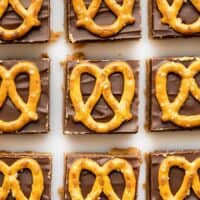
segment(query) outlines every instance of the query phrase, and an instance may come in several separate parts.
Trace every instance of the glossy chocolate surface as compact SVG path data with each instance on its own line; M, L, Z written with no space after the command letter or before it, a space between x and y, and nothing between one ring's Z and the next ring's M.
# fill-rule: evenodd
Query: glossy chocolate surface
M87 128L80 122L75 122L73 119L74 115L74 111L69 95L69 88L67 88L69 79L69 74L71 74L73 68L76 66L77 62L75 61L73 62L68 62L67 67L65 86L66 86L65 91L65 101L64 126L64 130L65 134L84 134L95 133ZM133 133L137 132L138 128L138 115L137 113L139 100L138 99L138 91L139 65L139 61L125 61L132 67L136 84L135 94L134 97L133 102L131 106L131 112L133 115L133 119L124 122L119 128L108 133ZM113 116L113 112L106 103L102 96L99 101L94 108L92 114L93 118L97 121L105 122L109 121ZM81 87L84 101L91 95L93 88L95 84L95 78L87 74L83 74L81 81ZM120 100L123 89L123 79L120 73L113 73L110 78L112 86L112 91L115 97ZM91 61L96 64L102 68L112 61Z
M11 41L6 41L0 40L0 43L31 43L46 42L49 40L50 34L50 0L43 0L42 8L41 9L38 17L41 23L41 25L37 27L33 27L28 33L21 38L17 40ZM0 18L0 26L1 26L8 29L14 29L18 27L23 23L23 19L20 18L16 13L10 5L3 16L3 17ZM31 1L32 0L20 0L20 1L26 9L30 5Z
M186 129L178 126L171 122L163 122L161 119L161 110L156 97L155 94L155 79L156 73L160 66L165 63L168 62L172 61L181 63L187 67L194 61L199 58L195 58L190 57L186 58L157 58L150 60L149 65L149 73L148 75L150 79L149 82L149 89L148 89L150 93L149 98L149 129L152 131L166 131ZM195 115L200 114L200 102L199 102L190 94L182 107L179 112L179 114L190 115ZM180 85L181 77L173 73L168 74L168 79L167 90L170 101L174 101L174 100L177 95L178 94ZM200 75L198 74L194 77L197 82L200 86Z
M28 61L32 62L38 67L40 74L42 91L41 92L40 100L37 107L38 119L37 121L32 121L26 125L20 130L16 132L14 132L14 134L35 133L35 134L42 133L47 133L49 130L49 67L50 63L49 59L45 58L41 59L35 60L0 60L0 65L2 65L8 69L9 69L16 64L22 61ZM0 109L0 120L8 121L12 121L18 118L18 117L21 113L21 112L17 110L15 106L10 99L11 98L7 98L7 99ZM21 98L22 98L26 103L29 95L29 76L26 74L22 73L17 76L15 81L17 90ZM8 133L4 133L2 134L6 134Z
M114 40L131 39L140 38L141 36L141 29L140 24L141 26L140 5L140 0L135 0L135 5L133 11L133 15L135 19L135 23L125 26L120 32L113 36L104 38L95 35L91 33L87 30L83 28L78 28L76 25L77 18L74 12L72 4L72 0L66 0L66 7L67 7L66 11L67 25L68 37L71 42L78 42L97 41ZM95 18L95 22L99 25L109 25L113 23L116 19L112 12L102 0L102 3L99 11L96 17ZM85 0L85 5L88 7L91 2L91 0ZM116 0L120 5L122 4L123 0Z

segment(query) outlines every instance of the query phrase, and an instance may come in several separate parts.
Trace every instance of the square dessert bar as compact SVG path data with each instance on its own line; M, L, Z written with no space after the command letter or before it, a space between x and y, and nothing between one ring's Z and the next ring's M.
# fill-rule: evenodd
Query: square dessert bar
M47 58L40 58L42 59L22 60L0 60L0 71L1 87L0 91L1 95L0 104L0 134L30 134L47 133L49 130L49 80L50 60Z
M188 37L191 37L200 36L200 24L198 24L198 20L200 12L199 10L200 2L198 1L183 1L183 2L180 6L180 7L175 6L174 0L148 0L149 4L149 32L151 37L154 38L161 38L159 39L166 38ZM166 16L170 11L170 17ZM175 13L178 11L178 14ZM164 6L167 5L168 3L168 6Z
M117 14L111 11L115 9L115 5L112 5L114 8L108 6L105 1L100 2L100 6L96 5L94 12L93 17L86 19L79 16L79 15L84 16L80 13L86 12L86 15L91 13L91 8L87 8L91 5L91 0L82 1L84 0L66 0L66 27L69 41L73 43L79 42L98 41L107 41L129 39L135 39L141 37L141 23L140 4L140 0L132 0L126 1L129 5L123 10L122 8ZM126 4L124 0L116 0L119 6ZM121 22L117 22L118 18ZM75 8L73 5L74 2Z
M99 61L84 60L80 61L69 61L67 64L65 80L64 109L64 134L86 134L105 133L103 134L112 133L135 133L138 129L138 117L137 113L138 107L138 91L139 61L134 60L130 61L104 60ZM111 69L110 74L107 73Z
M148 127L150 131L167 131L195 129L200 127L199 119L200 113L200 98L199 94L198 89L200 82L200 77L199 73L200 69L200 57L182 57L172 58L156 58L149 60L147 77L148 81L147 85L148 97L148 106L147 113L148 123Z
M137 197L137 188L138 182L139 172L141 161L141 156L139 151L134 149L129 152L125 150L113 150L107 154L91 153L71 153L66 155L66 159L65 163L66 167L65 181L64 185L65 195L64 199L67 200L84 199L90 195L91 199L100 199L104 200L109 199L118 199L135 200ZM110 187L107 186L109 179L111 183ZM104 183L106 188L103 187ZM77 192L81 190L81 193Z
M0 18L0 43L6 44L9 43L35 43L48 42L50 38L50 0L41 0L37 1L23 0L19 0L21 1L16 0L12 1L8 0L8 4L6 7L2 1L2 7L6 9L3 10L4 14ZM24 13L21 12L23 7L25 9Z
M162 151L154 152L149 155L149 168L148 166L149 172L149 200L175 199L180 199L197 200L200 198L199 188L198 184L199 180L199 170L200 166L199 164L200 154L200 150L189 150L185 151L176 151L172 152ZM167 189L167 185L169 185L169 190ZM197 182L192 182L196 179ZM175 197L176 194L176 198Z
M51 155L44 153L20 153L0 152L0 179L2 191L1 192L1 196L5 199L13 200L16 199L27 199L31 196L32 199L49 200L51 199L51 190L52 168L52 159ZM6 190L9 192L6 194Z

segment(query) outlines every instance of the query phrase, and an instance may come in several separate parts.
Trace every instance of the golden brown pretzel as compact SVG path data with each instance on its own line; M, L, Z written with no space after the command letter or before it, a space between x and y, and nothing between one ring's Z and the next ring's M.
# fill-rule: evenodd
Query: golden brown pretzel
M135 82L133 73L131 68L126 62L112 62L107 65L104 69L100 69L97 65L90 63L81 63L76 65L73 70L70 76L70 80L69 87L70 96L75 112L74 121L81 121L84 125L90 129L100 133L104 132L108 132L117 128L125 121L131 119L132 115L130 111L130 107L134 96L135 88ZM107 122L96 122L91 115L91 112L101 96L102 95L115 114L111 120ZM91 95L88 99L86 103L83 102L80 85L80 78L83 73L88 73L92 75L96 78L96 82L95 86ZM109 80L109 76L116 72L121 72L124 77L124 88L122 96L119 103L113 95L111 89L111 85Z
M11 132L19 130L32 120L37 120L38 116L36 112L37 110L37 106L40 98L41 90L41 85L40 76L39 72L37 68L33 63L29 62L20 62L14 66L9 70L6 70L5 66L0 65L0 77L2 80L0 87L0 107L3 106L3 105L6 100L7 96L9 96L12 102L13 102L17 109L21 111L21 114L16 120L7 122L7 121L0 120L0 131L3 132ZM20 73L25 73L29 75L30 77L29 95L27 103L24 102L17 92L16 86L15 83L15 79L17 75L22 74Z
M100 26L95 23L94 19L99 9L102 2L102 0L92 0L92 1L88 8L86 8L86 6L83 0L72 0L73 7L78 19L77 20L77 25L78 27L82 27L86 29L92 33L101 37L108 37L112 36L116 34L124 27L129 24L133 24L135 20L132 15L135 2L135 0L123 0L123 2L122 6L117 3L116 0L104 0L106 4L110 9L116 16L117 18L115 22L113 24L109 25L104 25Z
M109 200L119 200L119 198L116 194L111 184L111 182L109 176L110 173L115 170L120 171L123 175L125 183L125 187L123 195L122 200L134 200L136 191L136 180L134 172L132 167L127 161L123 159L117 158L112 159L106 162L103 166L99 166L98 163L90 159L84 158L82 158L77 160L71 165L69 173L69 187L68 187L71 197L71 199L76 200L91 200L98 199L100 195L102 192L107 196ZM88 194L86 198L83 198L80 186L80 175L82 170L87 170L91 172L95 175L96 175L96 178L90 193Z
M18 39L22 37L30 31L34 26L38 26L40 25L40 21L38 19L38 15L40 11L42 4L43 0L32 0L30 5L28 9L25 9L20 0L1 0L0 9L0 18L3 17L3 16L9 5L10 4L16 13L17 14L23 19L23 23L18 27L15 29L7 29L0 26L0 39L5 40L13 40Z
M162 120L165 121L170 121L181 127L192 127L199 126L200 124L200 115L181 115L178 113L181 108L186 100L190 92L193 95L196 100L200 101L200 90L195 80L194 76L200 72L200 60L195 60L187 69L183 64L176 62L168 62L161 65L156 74L155 83L155 87L156 97L158 101L161 108L162 114ZM180 87L179 92L174 101L170 102L167 92L167 77L169 73L173 73L177 74L182 78Z
M9 194L9 192L12 192L12 196L17 200L40 200L44 189L44 182L42 170L39 164L35 160L28 158L24 158L18 160L10 166L9 166L5 163L2 161L0 161L0 171L4 176L3 182L1 187L0 188L0 199L2 200L6 200ZM17 177L19 171L24 170L22 169L27 169L31 170L33 183L32 184L32 190L29 198L26 197L23 193L21 189L19 181Z
M181 19L179 18L178 17L179 12L185 1L186 0L173 0L173 3L170 5L167 0L156 0L158 8L163 16L162 20L162 24L163 23L167 24L176 31L181 33L184 34L190 34L199 33L200 31L200 18L199 16L198 20L191 24L187 24L183 23ZM200 12L200 1L198 0L190 0L191 2L198 11Z
M187 161L184 157L176 156L168 156L168 157L164 159L160 165L159 170L158 179L160 194L163 200L182 200L186 198L190 193L189 191L191 186L192 186L193 190L199 199L200 197L200 192L199 188L200 186L200 182L199 178L198 171L200 168L200 158L197 159L192 162ZM179 189L175 195L173 195L170 188L169 179L169 173L171 168L176 166L180 168L185 170L185 174L181 185Z

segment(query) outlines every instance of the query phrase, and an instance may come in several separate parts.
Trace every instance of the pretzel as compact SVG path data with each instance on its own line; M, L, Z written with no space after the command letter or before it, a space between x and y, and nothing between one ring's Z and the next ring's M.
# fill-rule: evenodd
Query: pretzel
M178 18L178 15L180 10L185 2L185 0L173 0L173 3L170 5L167 0L156 0L158 8L161 13L163 17L161 21L162 23L167 24L176 31L180 33L188 35L190 34L199 33L200 31L200 16L194 23L190 24L186 24L182 22L181 18ZM198 0L190 0L194 7L200 12L200 1Z
M186 198L190 193L189 192L191 186L198 198L200 198L200 189L199 191L200 186L200 182L199 178L198 171L200 167L200 158L197 159L192 162L187 161L184 157L174 156L169 156L163 160L159 168L158 180L159 186L160 194L163 200L182 200ZM169 173L171 168L177 166L185 170L185 174L181 185L179 189L175 195L173 195L170 188L169 179Z
M71 74L70 79L69 88L70 96L75 112L74 120L78 122L82 122L85 126L94 131L98 133L108 132L119 127L123 122L132 118L132 115L130 111L130 107L134 96L135 88L135 82L133 73L131 67L127 63L123 62L110 62L104 69L100 69L97 65L90 63L81 63L76 65ZM107 122L99 122L95 121L91 115L92 111L99 99L102 95L115 114L111 120ZM96 83L94 87L93 91L91 95L88 99L86 103L83 102L80 85L80 81L82 73L86 73L90 74L96 78ZM115 72L119 72L123 74L124 80L124 87L122 96L120 102L118 102L112 93L111 84L109 80L109 76Z
M15 65L9 70L7 70L4 66L0 65L0 77L2 80L0 88L0 107L3 106L3 105L6 100L7 96L9 96L11 100L16 107L17 109L21 111L21 114L16 120L12 121L8 121L10 122L0 120L0 131L5 132L10 132L17 131L23 127L32 120L35 121L39 118L36 112L38 103L40 98L41 90L40 76L39 72L37 68L33 63L29 62L19 62L19 63ZM15 83L15 79L17 75L22 74L20 73L25 73L29 74L30 78L29 95L27 103L24 102L17 92L16 86Z
M117 18L115 22L113 24L109 25L104 25L100 26L95 23L94 19L97 14L102 2L102 0L92 0L92 1L88 8L86 8L86 6L84 2L84 0L72 0L72 2L75 13L77 17L77 24L76 22L77 27L82 27L94 34L101 37L109 37L114 35L118 33L124 27L129 24L133 24L135 21L134 17L132 15L135 2L135 0L123 0L123 2L122 6L117 3L116 0L103 0Z
M8 196L11 190L12 196L17 200L40 200L44 189L44 185L43 174L41 169L39 165L35 160L28 158L18 159L13 165L9 166L5 163L6 162L0 161L0 171L4 176L3 182L1 187L0 188L0 199L3 200L7 199ZM32 175L33 182L32 185L32 190L29 198L26 197L21 189L19 181L17 178L19 170L20 171L24 169L28 169L31 171Z
M112 184L110 180L109 175L112 171L118 171L122 173L124 178L125 183L125 187L123 195L122 200L132 200L135 198L136 188L136 180L135 175L133 169L129 163L125 160L119 158L115 158L106 162L103 166L99 166L98 163L90 159L86 158L82 158L77 160L71 165L69 173L69 183L68 187L70 195L71 195L71 199L76 200L91 200L98 199L102 192L107 196L109 200L119 200L119 198L115 192L112 186ZM87 170L93 173L96 177L95 181L90 192L86 197L87 198L83 198L80 186L80 175L82 170Z
M15 29L7 29L0 26L0 39L5 40L13 40L18 39L22 37L26 34L35 26L40 26L41 22L38 19L38 15L41 9L43 0L32 0L30 5L27 10L25 7L24 9L24 7L20 1L21 0L1 0L0 11L0 18L2 18L7 9L9 5L10 4L15 12L23 19L23 23L18 27Z
M183 64L176 62L168 62L161 65L156 74L155 81L155 89L156 97L158 101L161 108L162 114L162 118L163 122L170 121L174 123L179 126L188 128L193 127L199 126L200 124L200 115L182 115L178 114L179 111L188 97L190 93L192 94L197 101L200 101L200 90L194 78L200 71L200 60L195 60L187 69ZM177 74L182 78L180 87L179 92L174 101L170 102L167 92L167 77L169 73L173 73Z

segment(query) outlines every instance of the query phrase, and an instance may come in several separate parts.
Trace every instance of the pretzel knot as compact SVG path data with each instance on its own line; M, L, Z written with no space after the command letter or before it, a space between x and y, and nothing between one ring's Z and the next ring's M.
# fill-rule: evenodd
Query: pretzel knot
M125 160L119 158L115 158L106 162L103 166L99 166L96 162L90 159L84 158L82 158L75 161L70 168L69 175L69 191L72 199L75 200L91 200L98 199L102 192L107 196L109 200L119 200L119 198L115 192L112 186L112 184L110 180L109 175L112 171L118 171L122 173L124 178L125 183L125 187L123 195L122 200L132 200L135 198L136 186L136 180L135 175L133 169L129 163ZM81 171L83 170L87 170L93 173L96 177L95 181L92 188L90 192L86 197L87 198L83 198L80 187L80 181Z
M13 40L18 39L22 37L32 29L32 27L41 25L40 24L40 22L38 19L38 15L40 11L42 4L43 0L32 0L28 9L25 9L20 0L1 0L0 5L0 18L3 17L3 16L9 5L10 4L16 13L17 14L23 19L23 23L18 27L15 29L7 29L0 26L0 39L5 40Z
M185 2L185 0L173 0L173 3L170 5L167 0L156 0L157 2L158 9L159 9L163 16L162 21L162 23L167 24L174 29L174 30L183 34L190 34L199 33L200 31L200 16L194 23L190 24L186 24L182 22L181 18L178 18L178 15L180 10ZM200 1L198 0L190 0L194 7L200 12Z
M80 121L86 126L92 130L96 132L108 132L119 127L123 122L132 118L132 115L130 111L130 107L134 96L135 88L135 82L133 73L131 67L127 63L123 62L113 62L109 64L103 69L100 69L97 65L90 63L83 63L76 65L71 74L70 79L69 90L72 103L75 111L75 115L74 120L76 121ZM102 94L104 98L113 111L115 115L110 121L106 122L96 122L91 115L92 111ZM88 99L86 103L83 102L80 85L80 81L82 73L86 73L90 74L96 78L96 83L94 87L93 91L91 95ZM123 93L120 102L118 102L112 93L110 80L109 79L110 75L117 72L122 73L124 78L124 84Z
M78 27L82 27L88 30L94 34L99 36L102 37L108 37L112 36L116 34L124 27L129 24L133 24L135 20L132 15L135 2L135 0L123 0L123 2L122 6L117 3L116 0L103 0L117 18L115 22L113 24L109 25L104 25L100 26L95 23L94 19L97 14L102 2L102 0L92 0L92 1L88 8L86 8L86 6L84 2L84 0L72 0L73 7L76 15L77 15L77 25Z
M4 176L3 182L1 187L0 188L0 199L5 200L8 196L11 190L12 196L17 200L38 200L40 199L44 189L44 185L43 174L41 169L39 165L35 160L28 158L24 158L19 160L17 160L13 165L9 166L5 163L2 161L0 161L0 171ZM19 181L17 178L19 170L20 171L24 169L29 169L32 174L32 190L29 198L26 197L21 189Z
M174 156L170 156L165 159L162 162L159 169L158 181L159 185L160 194L163 200L182 200L186 198L190 193L189 192L191 186L198 198L200 198L200 182L199 178L198 171L200 167L200 158L197 159L192 162L187 161L184 157ZM177 166L180 168L185 170L185 174L181 185L179 189L175 195L173 195L170 188L169 179L169 173L171 168Z
M155 90L156 96L162 111L162 120L165 121L170 121L181 127L195 127L200 125L200 115L182 115L178 114L179 109L180 110L184 103L187 99L190 93L193 95L196 100L200 101L200 90L194 78L200 71L200 60L195 60L187 69L183 64L174 62L168 62L164 64L158 69L155 80ZM167 92L167 77L169 73L174 73L180 76L181 78L181 82L178 94L173 102L170 102Z
M9 97L18 110L20 110L21 114L16 120L7 122L5 121L0 120L0 131L5 132L10 132L19 130L32 120L37 120L38 116L36 112L38 103L40 98L41 90L40 76L39 72L37 68L33 63L27 62L20 62L11 68L11 70L6 70L4 66L0 65L0 77L2 80L0 87L0 107L3 106L3 105L6 100L7 96L9 96ZM29 74L30 78L29 91L29 95L27 103L24 102L17 92L16 86L15 83L15 79L18 75L23 73L25 73Z

